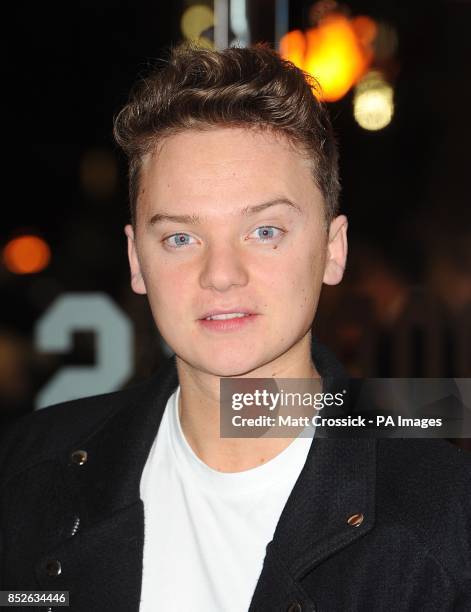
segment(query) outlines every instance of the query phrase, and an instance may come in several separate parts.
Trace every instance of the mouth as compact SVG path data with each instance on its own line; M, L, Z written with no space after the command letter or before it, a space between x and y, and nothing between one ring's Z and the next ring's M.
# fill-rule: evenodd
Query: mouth
M214 331L236 331L241 329L258 317L257 313L241 310L233 311L215 311L207 313L201 318L199 319L199 323L205 328Z
M200 317L200 320L228 320L236 318L240 318L257 314L249 309L245 307L236 306L231 309L215 309L207 312Z
M250 313L232 312L234 313L225 313L209 315L205 317L204 316L204 320L227 320L249 316L250 316Z

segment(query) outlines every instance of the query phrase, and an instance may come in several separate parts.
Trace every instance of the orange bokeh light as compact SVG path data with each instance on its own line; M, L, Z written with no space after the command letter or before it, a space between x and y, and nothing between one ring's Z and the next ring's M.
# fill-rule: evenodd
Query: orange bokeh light
M4 264L10 271L16 274L30 274L42 271L50 263L51 253L48 244L42 239L37 236L31 235L23 235L8 242L4 248L3 255Z
M317 27L310 29L304 34L298 30L287 33L280 41L280 54L311 75L320 83L322 91L313 90L315 95L325 101L331 102L339 99L345 95L348 91L367 71L373 59L373 50L371 46L377 32L376 23L368 17L362 16L350 20L341 14L331 13L322 19Z

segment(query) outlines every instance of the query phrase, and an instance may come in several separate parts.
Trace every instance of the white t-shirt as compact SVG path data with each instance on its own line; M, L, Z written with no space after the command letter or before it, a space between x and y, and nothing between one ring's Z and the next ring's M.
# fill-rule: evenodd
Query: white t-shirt
M223 473L211 468L198 458L187 442L181 428L178 410L179 387L168 400L159 430L147 460L140 483L140 492L144 505L144 536L143 573L140 612L247 612L262 568L266 546L270 542L282 511L306 460L312 438L299 436L285 450L266 463L249 470L233 473Z

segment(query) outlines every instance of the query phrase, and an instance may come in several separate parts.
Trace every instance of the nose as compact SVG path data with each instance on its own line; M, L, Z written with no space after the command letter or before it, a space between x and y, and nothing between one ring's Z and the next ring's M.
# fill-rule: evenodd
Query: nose
M235 286L245 286L248 282L248 272L246 264L242 261L242 255L238 250L236 245L226 244L212 245L207 251L199 279L201 288L208 288L223 292Z

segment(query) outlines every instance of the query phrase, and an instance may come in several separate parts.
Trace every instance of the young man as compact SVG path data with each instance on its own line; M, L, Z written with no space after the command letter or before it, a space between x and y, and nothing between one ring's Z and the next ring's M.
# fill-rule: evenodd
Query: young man
M336 148L326 110L317 101L307 76L265 46L217 52L189 47L176 48L163 68L145 78L115 121L115 137L129 157L132 223L126 229L133 291L147 295L158 330L176 354L152 380L118 393L70 402L38 412L11 429L2 439L0 517L3 590L69 590L72 611L267 611L471 610L470 515L471 459L444 441L220 437L220 378L304 378L344 375L340 364L310 336L322 284L337 284L342 278L347 254L346 217L336 214L339 189Z

